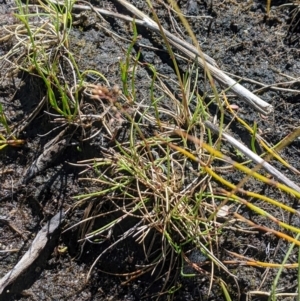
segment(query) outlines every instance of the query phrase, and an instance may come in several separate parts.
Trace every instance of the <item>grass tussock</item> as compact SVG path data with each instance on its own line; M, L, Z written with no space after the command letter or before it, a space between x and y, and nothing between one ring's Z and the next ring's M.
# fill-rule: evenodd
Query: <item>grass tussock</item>
M289 197L300 198L300 191L269 177L262 169L264 164L255 164L238 149L228 152L228 142L221 137L225 130L225 115L231 119L230 123L237 122L250 134L252 150L256 154L256 144L262 148L262 156L267 162L275 159L294 171L293 167L280 156L275 146L259 137L257 125L248 125L229 104L226 94L231 88L222 89L216 85L209 71L205 69L204 74L211 88L210 95L200 95L197 88L198 80L203 77L196 61L187 62L188 67L184 74L180 73L174 52L162 30L162 36L177 75L177 81L172 81L173 90L166 83L166 79L156 70L155 66L141 63L139 51L135 52L134 47L139 37L137 27L132 23L132 40L125 53L125 58L120 60L120 87L111 85L99 70L79 70L74 54L70 48L69 34L72 29L72 10L75 2L65 0L64 5L39 1L31 5L18 2L14 13L19 22L2 28L0 38L2 42L13 39L13 45L1 60L9 74L23 71L43 80L46 92L45 101L50 110L49 114L56 124L68 126L81 133L82 141L87 143L100 134L110 147L102 147L99 157L79 162L82 183L88 182L95 189L74 197L74 207L86 206L86 218L79 223L80 227L99 219L107 221L97 228L91 226L89 231L83 231L81 241L92 243L103 243L119 226L124 230L111 245L100 254L90 269L89 278L94 266L104 257L107 252L130 237L143 247L145 261L129 274L124 275L124 284L146 273L155 275L155 280L166 279L161 293L173 294L178 287L174 284L174 270L183 277L202 275L212 284L218 284L226 300L231 300L232 287L228 287L222 275L226 274L235 284L240 280L230 270L231 266L247 265L265 268L278 268L278 275L269 295L271 300L275 300L278 280L283 268L298 268L298 262L287 264L288 254L282 263L264 262L229 251L232 260L220 260L219 248L223 233L228 229L241 230L237 225L243 225L246 232L254 229L263 233L269 233L291 244L290 251L296 246L300 246L299 237L300 230L286 221L282 221L263 208L264 203L295 215L300 215L297 210L271 196L243 188L247 181L264 184ZM0 139L3 146L9 143L22 144L17 138L18 131L7 122L4 109L0 106L0 119L3 129ZM138 68L147 68L149 75L149 94L146 99L138 99L136 91L136 73ZM247 216L242 216L246 209L272 223L275 228L254 222ZM174 6L188 32L192 32L186 20L175 5ZM239 173L242 180L235 184L227 174ZM215 135L207 125L213 120L220 132ZM193 262L190 256L194 251L202 258L201 262ZM87 77L92 74L98 77L97 83L88 82ZM213 118L210 108L213 103L216 108L218 119ZM91 210L87 205L92 202L97 205L98 210ZM102 123L99 131L92 128L94 123ZM149 6L155 17L155 10L148 1ZM280 145L291 143L290 137ZM186 266L191 268L192 272L187 272ZM66 78L66 69L71 77ZM236 289L239 296L239 288L236 284Z

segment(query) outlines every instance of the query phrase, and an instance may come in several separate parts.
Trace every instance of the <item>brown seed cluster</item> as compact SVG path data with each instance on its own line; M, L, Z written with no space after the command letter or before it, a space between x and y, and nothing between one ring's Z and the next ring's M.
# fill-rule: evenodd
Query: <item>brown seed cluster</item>
M94 100L99 101L100 105L102 109L101 117L106 126L109 133L113 134L114 130L121 127L125 120L122 115L125 110L123 105L118 101L119 97L122 93L120 88L117 84L111 88L106 86L89 84L86 89L85 93L90 99ZM98 107L97 111L99 112L100 108ZM126 111L128 114L127 110Z
M89 86L93 89L91 89L92 98L95 99L102 100L106 100L113 104L117 101L118 98L121 93L121 91L118 85L113 86L115 87L109 88L104 86L98 85L93 85Z

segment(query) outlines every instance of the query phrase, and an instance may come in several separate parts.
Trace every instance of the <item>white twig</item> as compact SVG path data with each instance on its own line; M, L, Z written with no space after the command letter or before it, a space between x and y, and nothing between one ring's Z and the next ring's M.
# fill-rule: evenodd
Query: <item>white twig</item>
M255 163L260 165L269 173L275 178L282 183L300 193L300 187L293 182L263 159L249 149L241 143L231 136L223 131L222 130L221 135L224 139L225 139L232 145L236 148L246 156L255 162ZM214 132L218 134L220 134L220 129L215 125L208 121L205 121L205 126Z
M222 71L217 67L214 60L208 56L204 54L200 54L196 47L180 39L172 34L168 30L163 29L165 35L168 39L171 44L181 51L194 60L197 57L200 66L206 70L207 68L212 76L226 88L230 87L235 94L240 97L258 111L263 114L270 114L273 110L273 106L267 103L258 97L228 76ZM147 27L160 34L161 34L160 29L156 22L132 5L125 0L116 0L132 13L143 21L143 25ZM205 61L203 61L201 57L204 57Z

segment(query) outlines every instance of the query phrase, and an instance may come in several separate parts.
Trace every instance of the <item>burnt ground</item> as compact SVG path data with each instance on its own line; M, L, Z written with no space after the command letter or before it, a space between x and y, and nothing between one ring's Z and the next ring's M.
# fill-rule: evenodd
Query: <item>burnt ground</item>
M268 116L262 116L234 97L230 97L231 102L239 105L239 115L250 124L257 123L262 136L270 143L276 144L300 124L299 118L300 114L300 36L299 27L300 13L296 16L292 6L280 7L285 1L273 1L270 16L266 16L265 1L232 1L181 0L177 2L186 15L203 51L216 60L220 69L234 75L246 87L274 106L274 113ZM28 169L42 152L44 147L59 131L52 131L54 127L51 117L43 112L48 108L44 108L20 134L19 138L27 142L19 147L8 146L0 151L0 196L1 200L0 207L0 276L5 275L18 261L27 250L35 236L44 224L61 209L66 210L72 208L64 220L63 231L81 220L90 211L109 210L109 208L97 208L97 203L90 202L89 208L79 205L73 208L75 201L73 197L94 190L92 183L79 181L81 168L69 164L99 156L102 138L96 138L85 143L80 143L80 132L73 135L67 146L54 161L41 172L35 175L25 183L21 183L28 173ZM115 231L111 237L101 245L77 242L84 234L82 227L75 227L70 230L63 232L57 237L55 246L30 275L30 284L9 300L150 300L158 298L166 280L162 277L155 281L157 275L146 274L127 283L124 274L135 270L136 265L145 263L143 248L132 239L124 240L103 256L94 268L89 281L85 282L90 267L99 254L117 240L121 228ZM117 39L88 17L73 27L71 34L71 48L76 55L80 70L93 69L103 73L112 85L117 84L121 86L119 71L119 58L124 57L132 38L132 33L129 25L118 19L108 18L108 28L121 37ZM248 233L228 227L221 237L219 244L219 260L230 260L227 250L262 261L281 263L288 249L289 244L271 235L255 231ZM45 88L42 81L23 72L8 76L1 70L0 101L11 124L20 122L33 110L45 95ZM237 276L236 280L220 271L216 271L227 283L233 300L238 300L238 286L242 300L265 300L267 296L250 294L251 290L269 292L277 270L243 266L228 266L230 272ZM223 295L218 285L213 284L209 295L210 278L204 273L194 277L183 277L180 273L180 267L174 265L173 293L169 292L159 297L163 300L224 300ZM139 39L134 51L141 51L140 62L152 64L158 72L167 78L177 80L173 66L160 38L142 27L138 27ZM291 197L278 193L275 189L250 181L247 185L247 189L264 193L294 207L298 202ZM297 292L297 269L283 270L278 286L285 294ZM150 71L145 68L138 68L136 85L137 99L145 99L149 94ZM186 32L175 20L170 21L170 13L158 0L155 9L163 26L170 31ZM281 152L281 156L295 168L300 170L299 155L300 140L296 139ZM266 204L259 204L265 209L299 227L300 220ZM11 2L1 2L0 8L4 18L1 22L13 22L10 12ZM231 123L231 132L249 145L249 138L237 124ZM121 6L111 1L101 1L101 8L127 13ZM276 167L297 184L300 177L274 162ZM201 74L197 89L209 97L211 93ZM261 217L253 216L246 209L244 214L256 222L271 227L275 227ZM13 41L6 41L0 45L1 57L9 50ZM237 184L243 177L236 172L226 175L229 180ZM140 10L149 13L145 1L132 1ZM296 296L281 296L276 300L297 300ZM179 60L179 66L182 72L186 71L186 62ZM195 253L193 260L201 263L201 255ZM297 263L297 252L290 257ZM264 89L259 83L270 86ZM211 113L216 109L212 106Z

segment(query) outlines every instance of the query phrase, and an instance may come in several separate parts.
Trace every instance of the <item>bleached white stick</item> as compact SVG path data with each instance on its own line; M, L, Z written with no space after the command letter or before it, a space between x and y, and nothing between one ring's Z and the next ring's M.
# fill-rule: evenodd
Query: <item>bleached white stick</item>
M261 165L266 171L276 178L276 179L284 184L289 187L300 193L300 187L293 182L284 175L279 171L263 159L253 152L248 148L244 145L228 134L223 131L222 130L221 135L221 136L227 140L227 141L241 152L246 156L252 160L257 164ZM208 121L205 121L205 126L214 132L218 134L220 134L220 129L215 125Z
M215 65L215 61L208 56L204 54L201 55L205 58L205 62L203 61L199 52L196 47L175 36L168 31L163 29L164 33L169 40L170 43L188 56L192 59L198 58L198 62L203 69L207 68L214 79L215 79L227 88L230 87L233 92L262 114L269 114L273 112L273 106L264 101L231 78L223 72ZM156 22L139 10L134 6L125 0L116 0L132 13L143 21L143 25L151 29L160 34L161 34L160 29Z

